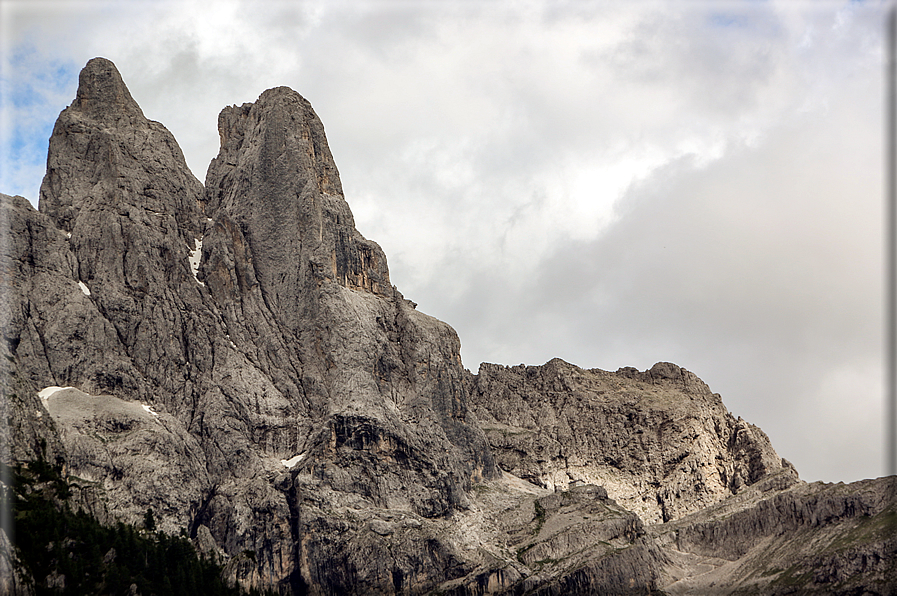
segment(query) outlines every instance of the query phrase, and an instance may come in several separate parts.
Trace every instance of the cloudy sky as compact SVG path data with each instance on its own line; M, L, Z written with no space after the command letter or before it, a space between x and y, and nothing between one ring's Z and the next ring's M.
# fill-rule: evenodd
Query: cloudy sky
M451 323L461 337L464 364L475 372L480 362L540 364L556 356L586 368L649 367L659 361L673 361L703 378L734 413L766 430L779 454L793 462L805 480L850 481L884 474L883 367L883 17L888 4L880 0L825 2L820 0L531 2L113 2L2 0L1 191L37 200L53 121L75 96L79 69L94 55L113 60L147 117L164 123L176 136L194 173L201 181L218 148L217 113L226 105L255 101L264 89L286 84L310 100L324 123L358 229L387 252L393 283L423 311Z

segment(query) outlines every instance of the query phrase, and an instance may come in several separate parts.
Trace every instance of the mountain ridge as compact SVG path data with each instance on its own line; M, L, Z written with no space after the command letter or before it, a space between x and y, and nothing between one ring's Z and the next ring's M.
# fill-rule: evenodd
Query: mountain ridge
M256 102L224 108L218 118L221 147L202 184L190 173L174 138L162 125L146 119L111 61L95 57L81 72L76 100L61 113L52 134L38 212L24 198L1 195L4 349L5 463L49 460L59 466L75 486L72 504L102 521L139 523L151 509L163 531L188 534L199 551L224 561L227 580L247 589L274 589L283 594L470 594L681 593L699 583L695 557L707 557L722 535L741 536L770 515L767 503L792 503L795 511L825 492L830 514L826 522L804 516L789 522L783 543L767 540L768 555L804 527L825 527L833 542L859 527L857 519L887 519L895 507L890 479L863 484L862 498L803 483L760 429L732 416L699 377L675 364L659 363L647 371L582 369L557 359L533 368L482 364L476 376L462 366L458 336L450 326L418 311L390 282L385 253L357 231L321 123L307 99L283 86L263 92ZM757 557L757 548L732 555L751 569L715 562L716 585L764 591L790 572L806 591L826 592L836 585L888 594L895 542L879 532L844 543L872 561L851 572L831 572L832 565L855 569L840 549L821 563L803 557L800 569ZM715 507L730 508L738 523L714 517Z

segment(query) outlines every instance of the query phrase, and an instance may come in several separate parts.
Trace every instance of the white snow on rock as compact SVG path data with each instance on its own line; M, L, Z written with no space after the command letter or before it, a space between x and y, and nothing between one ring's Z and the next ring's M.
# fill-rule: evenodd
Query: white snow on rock
M291 468L301 461L305 456L305 454L300 454L293 457L288 460L280 460L280 463L287 468Z
M204 286L205 284L198 279L197 275L202 253L202 238L195 239L195 248L189 252L189 260L193 276L199 284Z
M147 412L158 418L159 414L153 411L152 408L154 406L142 404L142 408Z
M84 295L89 296L92 294L84 282L80 281L78 283L79 287Z
M74 387L67 387L51 386L43 389L38 392L38 396L42 399L46 400L52 395L57 392L67 389L74 389Z

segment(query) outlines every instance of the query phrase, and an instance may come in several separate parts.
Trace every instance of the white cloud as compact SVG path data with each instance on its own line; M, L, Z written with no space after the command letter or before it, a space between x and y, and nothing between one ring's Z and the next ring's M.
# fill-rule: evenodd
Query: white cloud
M47 139L33 139L74 96L75 80L49 75L61 66L76 69L96 54L113 59L147 116L162 122L175 134L199 179L218 150L217 112L226 105L254 101L265 88L286 84L309 98L322 118L358 228L387 251L393 282L424 311L450 322L461 334L465 364L475 369L480 360L540 363L556 355L587 367L647 366L670 359L704 377L734 411L767 430L780 452L813 478L846 479L878 474L860 444L874 443L860 427L879 411L871 397L856 401L857 414L839 427L838 403L852 384L867 397L877 386L857 380L874 374L880 347L881 43L883 3L771 0L767 2L421 3L228 2L209 10L206 2L4 3L4 82L33 86L41 101L13 109L3 100L3 131L20 130L31 139L23 154L2 161L4 183L36 195ZM812 454L820 434L830 434L855 460ZM27 61L9 59L21 48L36 48ZM793 421L800 413L813 416L806 429Z

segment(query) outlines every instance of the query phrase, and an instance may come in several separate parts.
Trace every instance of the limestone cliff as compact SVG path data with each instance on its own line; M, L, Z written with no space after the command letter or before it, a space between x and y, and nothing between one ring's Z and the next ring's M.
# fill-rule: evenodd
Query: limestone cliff
M668 594L710 594L733 593L773 595L784 594L893 594L897 588L897 479L889 477L847 484L799 483L781 491L769 486L769 481L761 482L743 491L737 496L668 524L654 526L649 530L670 558L661 583Z
M162 531L189 535L197 549L224 562L227 579L245 588L272 588L282 594L558 594L683 592L712 551L720 561L749 562L772 556L787 542L766 540L775 524L846 538L821 559L805 556L798 567L738 574L719 562L727 587L770 585L771 578L819 576L818 585L860 587L864 568L875 569L875 579L888 577L887 563L857 563L855 546L871 557L893 560L894 545L874 531L845 534L861 515L887 521L894 505L884 496L805 525L800 521L828 489L802 483L758 428L732 416L695 374L664 362L645 372L585 370L555 359L541 367L482 366L476 376L462 368L459 340L451 326L421 313L390 284L386 255L356 230L321 123L308 101L287 87L267 90L253 103L225 108L219 116L220 151L209 167L204 186L192 176L173 137L161 124L146 119L112 62L98 57L85 65L74 102L61 113L53 131L38 212L23 198L0 195L3 354L1 371L3 462L49 461L67 475L68 504L106 523L140 521L151 508ZM0 534L0 567L22 567ZM55 576L33 580L44 588L62 580ZM879 481L862 494L884 494ZM10 591L29 582L17 575Z
M257 103L223 110L220 121L222 152L209 168L208 192L192 177L173 138L163 126L145 118L110 61L95 58L82 70L77 98L60 116L52 136L39 214L22 199L4 198L3 211L9 224L7 317L6 336L15 370L3 380L20 386L7 400L19 399L12 426L16 460L39 453L38 436L63 445L68 473L103 487L113 517L137 522L149 507L161 513L160 527L209 536L227 555L258 551L254 566L239 566L246 585L313 585L318 579L296 564L319 536L298 523L322 514L315 506L307 513L305 493L329 495L340 506L393 508L428 518L446 516L466 505L470 484L497 476L483 431L467 423L459 341L450 326L417 312L390 284L383 251L356 232L320 122L305 99L285 87L264 93ZM44 387L75 388L53 394L41 404L35 394Z
M500 467L546 488L566 489L572 482L602 484L613 498L649 523L666 522L716 503L767 476L780 473L785 486L799 481L794 467L776 454L767 436L759 428L732 416L713 392L696 375L671 363L659 363L643 373L629 367L613 373L594 369L588 371L556 359L543 366L511 367L483 364L472 385L471 408L487 434Z

